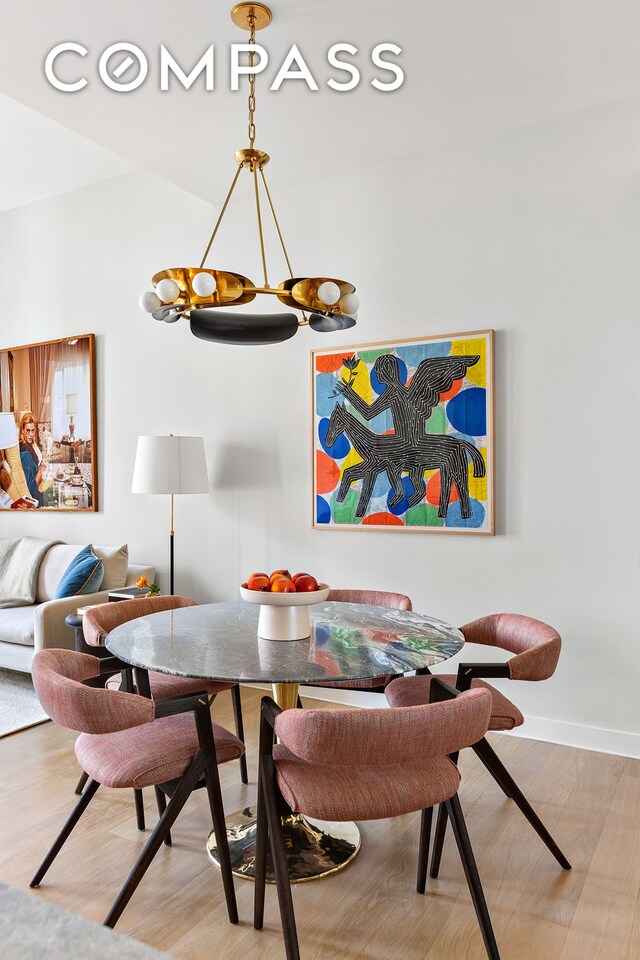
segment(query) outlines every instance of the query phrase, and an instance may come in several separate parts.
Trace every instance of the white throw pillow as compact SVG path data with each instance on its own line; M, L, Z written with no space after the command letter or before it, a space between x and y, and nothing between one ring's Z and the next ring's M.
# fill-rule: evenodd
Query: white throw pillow
M124 544L118 548L99 546L93 546L94 553L103 560L104 572L104 577L101 588L103 590L113 590L121 588L125 586L127 580L129 560L128 551L128 545Z
M83 545L60 543L53 546L46 552L39 569L36 602L39 603L53 599L60 580L68 566L83 547Z

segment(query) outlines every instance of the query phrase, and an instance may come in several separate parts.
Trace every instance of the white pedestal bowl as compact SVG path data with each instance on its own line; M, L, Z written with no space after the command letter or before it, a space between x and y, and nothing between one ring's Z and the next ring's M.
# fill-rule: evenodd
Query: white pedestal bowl
M330 590L328 585L320 583L318 591L294 593L275 593L250 590L240 585L240 594L243 600L260 605L258 636L267 640L282 641L290 641L308 638L311 634L311 628L308 607L326 600Z

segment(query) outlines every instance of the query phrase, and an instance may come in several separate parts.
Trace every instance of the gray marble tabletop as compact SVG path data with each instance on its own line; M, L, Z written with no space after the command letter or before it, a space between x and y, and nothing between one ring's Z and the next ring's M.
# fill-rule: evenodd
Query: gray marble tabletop
M361 604L325 602L310 607L311 635L308 639L282 642L262 639L257 634L259 607L242 601L202 605L161 612L130 621L114 629L107 637L106 645L112 653L127 663L152 670L182 676L244 682L297 683L361 679L392 673L401 673L432 665L447 659L459 651L465 642L458 628L427 615Z

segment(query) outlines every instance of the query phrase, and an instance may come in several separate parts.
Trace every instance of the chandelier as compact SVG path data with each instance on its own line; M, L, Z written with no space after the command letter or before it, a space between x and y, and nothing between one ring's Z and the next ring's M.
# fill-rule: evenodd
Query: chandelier
M354 287L350 282L328 277L295 278L264 172L270 158L267 153L255 147L255 74L250 73L248 104L248 147L235 152L236 169L228 192L198 267L172 267L156 273L152 279L154 290L143 293L139 300L141 308L157 320L172 323L183 317L189 318L192 335L204 340L223 343L255 345L282 342L294 336L299 326L308 325L316 331L327 333L355 326L359 304ZM240 175L244 169L252 176L264 283L258 287L243 274L204 266L208 257ZM270 211L290 276L275 287L269 284L262 215L264 207ZM244 2L235 6L231 13L233 23L249 32L249 47L255 46L255 32L269 25L272 18L271 10L262 4ZM224 308L238 307L255 299L257 295L275 296L280 303L300 313L245 314ZM249 49L248 68L254 67L255 52Z

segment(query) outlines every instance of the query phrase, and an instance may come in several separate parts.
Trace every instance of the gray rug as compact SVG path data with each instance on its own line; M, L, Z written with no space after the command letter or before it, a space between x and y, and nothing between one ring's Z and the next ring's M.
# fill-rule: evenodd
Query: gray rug
M0 737L41 723L49 719L47 715L41 706L33 686L30 674L0 668Z
M25 892L0 883L0 936L3 960L33 960L39 958L50 960L84 960L88 957L93 957L97 960L167 960L167 956L142 943L74 915L47 901L38 893Z

